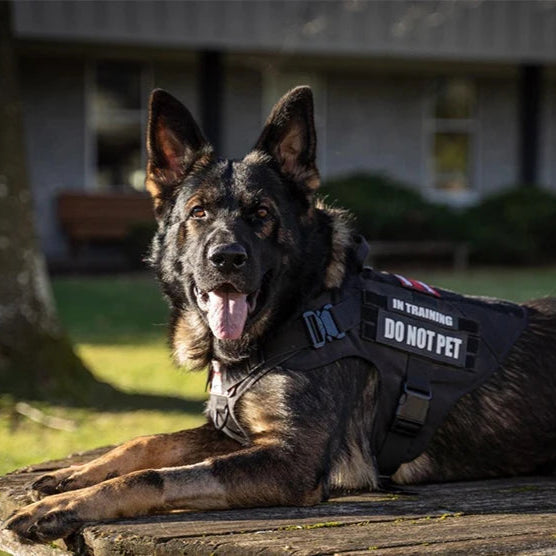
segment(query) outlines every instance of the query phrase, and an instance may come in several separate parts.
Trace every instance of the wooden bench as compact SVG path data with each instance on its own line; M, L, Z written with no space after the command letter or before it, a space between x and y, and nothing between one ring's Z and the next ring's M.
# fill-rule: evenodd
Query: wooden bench
M367 261L369 265L375 266L378 258L389 256L434 257L449 255L452 257L454 270L460 271L468 269L469 251L468 243L462 242L434 241L369 241L370 252Z
M460 554L497 553L556 554L556 477L529 477L460 483L424 485L411 488L406 494L390 493L359 494L335 499L311 508L281 507L244 510L200 512L175 512L164 515L86 525L66 544L60 541L53 545L24 545L6 530L0 530L0 548L19 556L61 556L73 553L106 556L128 554L138 555L211 554L368 554ZM73 463L85 461L99 454L99 450L65 460L38 465L0 478L0 520L30 501L28 486L41 473Z
M64 192L59 194L57 201L58 217L63 230L74 247L90 242L109 241L114 242L121 241L126 238L133 227L142 224L153 222L154 219L151 200L147 194L133 193L98 193L76 192Z

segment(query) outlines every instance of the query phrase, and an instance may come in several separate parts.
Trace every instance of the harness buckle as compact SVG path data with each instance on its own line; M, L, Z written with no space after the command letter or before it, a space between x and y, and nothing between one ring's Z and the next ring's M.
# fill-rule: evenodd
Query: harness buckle
M396 411L396 415L391 431L407 436L415 437L419 432L425 423L427 417L432 395L430 391L425 392L411 388L406 382L404 385L404 392L401 397Z
M327 304L320 310L304 312L302 316L304 320L314 348L320 348L324 346L327 341L331 341L335 339L341 339L346 336L344 332L340 332L332 314L330 311L333 307L331 304Z

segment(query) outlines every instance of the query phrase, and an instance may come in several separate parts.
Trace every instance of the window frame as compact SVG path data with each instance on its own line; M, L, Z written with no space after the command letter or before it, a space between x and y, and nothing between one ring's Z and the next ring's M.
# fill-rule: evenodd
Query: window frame
M85 62L84 75L84 100L85 122L85 157L84 189L89 192L103 192L110 193L118 191L117 186L122 184L113 184L106 189L99 188L97 181L97 174L98 168L97 164L96 121L96 116L93 106L93 99L97 89L96 72L98 64L111 62L124 64L128 63L140 66L140 90L141 106L137 109L121 109L122 113L136 112L140 123L141 137L141 168L146 168L146 146L145 142L147 122L148 102L150 92L154 87L154 66L152 62L141 60L110 58L99 57ZM146 190L136 190L140 194Z
M425 193L431 200L458 206L465 206L476 203L481 198L480 165L480 89L477 79L471 76L437 76L425 89L424 110L424 143ZM470 188L466 190L451 191L438 189L436 185L436 174L434 154L435 144L435 136L440 133L461 133L469 135L469 158L467 171L469 176ZM436 118L436 94L435 90L439 80L448 80L457 78L469 80L475 89L476 98L473 114L468 118Z

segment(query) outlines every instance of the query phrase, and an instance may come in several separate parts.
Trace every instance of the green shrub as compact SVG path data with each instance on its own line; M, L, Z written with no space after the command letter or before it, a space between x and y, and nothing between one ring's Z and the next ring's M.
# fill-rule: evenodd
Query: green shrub
M449 207L428 202L419 192L385 176L357 174L344 178L328 181L323 187L321 191L327 202L348 208L357 218L357 229L370 240L442 240L458 239L462 229L458 223L461 217L460 213Z
M532 264L549 262L556 260L556 195L540 188L529 186L519 186L487 198L467 211L465 217L467 224L466 229L473 252L474 260L482 262Z
M476 206L460 210L427 201L419 192L385 176L358 174L326 182L321 191L327 202L348 208L356 217L358 230L371 240L389 240L408 241L431 240L466 241L470 244L472 261L486 263L534 264L556 261L556 195L538 187L528 186L517 186L486 198Z

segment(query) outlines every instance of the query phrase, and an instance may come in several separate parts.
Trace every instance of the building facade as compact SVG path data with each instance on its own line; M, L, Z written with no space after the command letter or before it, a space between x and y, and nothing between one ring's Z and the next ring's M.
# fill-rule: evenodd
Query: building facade
M295 84L310 84L314 90L319 141L318 160L324 178L362 171L386 173L440 202L468 204L511 185L528 182L556 190L556 2L539 0L373 1L164 1L14 1L14 25L21 62L21 81L25 110L29 166L43 247L51 260L68 257L68 243L57 216L56 199L61 192L71 190L92 194L101 191L135 192L143 189L144 145L147 100L151 88L162 87L184 101L222 156L242 157L254 143L272 104Z

